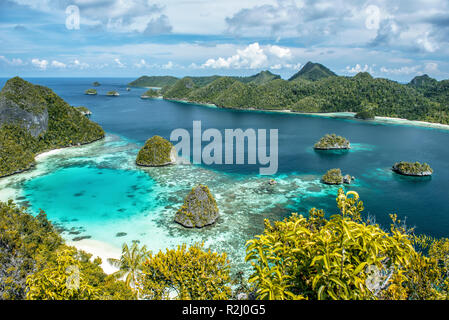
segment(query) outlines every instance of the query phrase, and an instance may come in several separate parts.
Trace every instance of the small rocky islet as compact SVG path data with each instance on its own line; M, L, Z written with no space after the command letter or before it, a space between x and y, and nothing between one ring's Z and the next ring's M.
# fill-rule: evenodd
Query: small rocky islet
M203 185L198 185L192 189L185 199L183 204L176 214L174 221L187 228L202 228L215 223L219 216L219 210L216 201L207 186Z
M138 166L151 167L158 167L170 165L176 163L177 159L177 153L175 147L167 140L161 137L156 135L146 141L145 145L141 148L138 154L136 159L136 163Z
M86 95L97 95L97 90L95 89L87 89L85 92Z
M327 171L327 173L323 175L321 181L326 184L331 185L351 184L354 179L356 178L348 174L344 175L342 174L341 169L337 168L335 168Z
M105 94L108 96L112 96L116 97L121 95L116 91L109 91Z
M431 176L433 173L433 169L426 163L414 162L416 163L402 161L401 162L395 163L392 168L393 171L399 174L407 176L424 177Z
M343 137L339 136L335 134L327 134L321 138L314 146L315 151L316 150L347 150L351 148L351 146L349 140Z

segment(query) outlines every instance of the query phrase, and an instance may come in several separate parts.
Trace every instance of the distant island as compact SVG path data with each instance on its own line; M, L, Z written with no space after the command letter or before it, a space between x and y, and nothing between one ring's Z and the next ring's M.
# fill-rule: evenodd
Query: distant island
M87 89L85 92L86 95L97 95L97 90L93 89Z
M326 67L318 63L309 62L287 81L269 71L264 71L250 77L223 77L219 76L199 77L185 77L181 79L168 76L144 76L130 83L129 86L148 87L162 87L161 94L165 99L185 101L202 104L213 104L219 107L232 109L286 111L305 113L355 112L359 119L373 119L377 116L417 120L436 123L449 124L449 80L438 81L426 75L416 77L407 84L403 84L383 78L373 78L368 72L362 72L352 77L339 76Z
M37 154L54 149L85 144L101 139L105 136L104 130L97 124L88 119L83 113L83 109L78 109L69 105L49 88L33 84L17 77L8 80L0 93L0 156L2 160L0 164L0 178L27 170L34 166L34 158Z
M393 165L392 170L397 173L402 175L413 176L417 176L421 177L426 176L431 176L433 173L433 169L426 163L420 164L422 163L416 162L414 163L401 161Z
M95 83L94 81L92 85L96 87L100 86L101 84L97 81L95 81Z
M109 96L120 96L120 94L116 91L108 91L106 95Z
M345 149L349 149L351 148L349 140L343 137L339 136L335 134L327 134L319 140L314 146L315 149L320 150L328 150Z

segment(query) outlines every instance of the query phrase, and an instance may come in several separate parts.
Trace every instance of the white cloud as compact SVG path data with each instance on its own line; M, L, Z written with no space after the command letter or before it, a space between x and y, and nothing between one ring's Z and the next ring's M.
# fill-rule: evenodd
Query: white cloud
M288 48L284 48L274 45L272 46L268 46L267 50L270 53L281 59L286 58L291 58L292 54L290 49Z
M254 69L262 67L266 65L268 59L264 51L257 42L252 44L251 44L242 50L238 49L236 54L230 57L226 58L219 57L218 59L208 59L203 65L203 67L208 68L232 68L236 69L245 68Z
M142 58L139 62L134 64L137 68L142 68L147 66L147 64L145 60L143 59Z
M356 64L356 65L352 67L348 66L346 67L346 71L349 73L355 74L361 72L368 72L373 73L373 69L371 68L366 64L362 67L360 64Z
M63 63L55 60L53 60L51 64L51 66L57 68L62 68L60 69L66 68L66 64Z
M46 70L46 69L48 65L48 61L44 59L45 60L40 60L36 58L35 58L31 60L32 64L42 70Z
M118 66L120 68L124 68L125 66L126 65L122 63L119 58L115 58L114 61Z

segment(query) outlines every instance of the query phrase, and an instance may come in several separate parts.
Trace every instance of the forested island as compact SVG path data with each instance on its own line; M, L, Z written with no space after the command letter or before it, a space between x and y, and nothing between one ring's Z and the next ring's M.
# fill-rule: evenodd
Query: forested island
M393 165L392 170L397 173L404 175L411 176L431 176L433 173L433 169L426 163L422 163L416 162L414 163L401 161Z
M351 148L349 140L343 137L339 136L335 134L327 134L321 138L314 146L315 150L332 150L345 149L349 149Z
M7 81L0 94L0 156L2 160L0 164L0 177L6 176L26 170L35 164L34 155L53 149L85 144L104 138L105 132L101 127L87 118L79 109L72 107L47 87L32 84L18 77L15 77Z
M180 79L172 77L141 77L129 85L145 87L162 87L161 94L165 99L180 100L204 104L214 104L219 107L241 109L276 110L309 113L356 112L359 119L372 119L376 116L400 118L438 123L449 124L449 80L438 81L425 75L414 78L409 84L403 84L383 78L373 78L368 72L361 72L353 77L339 76L321 64L308 62L302 69L288 80L284 80L268 71L249 77L222 77L218 76L202 77L187 77Z

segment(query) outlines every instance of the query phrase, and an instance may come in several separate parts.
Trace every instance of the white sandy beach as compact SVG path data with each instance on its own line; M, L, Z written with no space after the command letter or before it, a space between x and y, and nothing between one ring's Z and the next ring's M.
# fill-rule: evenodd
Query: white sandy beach
M112 258L116 259L120 258L121 254L121 249L111 245L105 242L100 241L91 239L85 239L78 241L66 241L67 245L72 246L78 249L86 252L92 254L92 260L99 256L102 260L101 266L106 274L111 274L118 270L109 264L107 260L108 258Z

